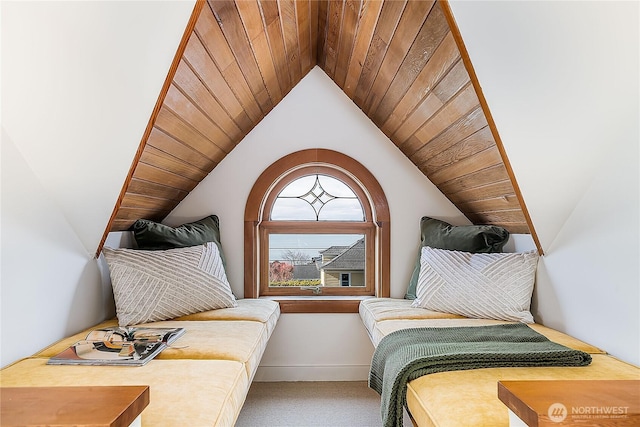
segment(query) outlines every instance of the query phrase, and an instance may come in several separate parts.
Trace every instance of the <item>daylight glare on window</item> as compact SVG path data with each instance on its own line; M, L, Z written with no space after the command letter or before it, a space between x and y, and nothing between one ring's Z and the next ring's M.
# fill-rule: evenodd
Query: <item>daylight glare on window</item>
M364 211L356 194L345 184L339 180L325 175L314 174L301 177L291 182L278 194L271 211L271 220L337 221L364 221Z

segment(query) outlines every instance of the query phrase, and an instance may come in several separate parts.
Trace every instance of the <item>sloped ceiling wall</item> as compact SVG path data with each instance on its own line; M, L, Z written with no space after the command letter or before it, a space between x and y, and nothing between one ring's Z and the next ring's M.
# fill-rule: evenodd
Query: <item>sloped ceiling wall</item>
M473 223L500 225L515 233L535 233L462 41L447 3L421 0L398 1L336 0L212 0L197 2L172 66L105 233L127 229L138 217L161 221L315 65L319 66L389 138Z

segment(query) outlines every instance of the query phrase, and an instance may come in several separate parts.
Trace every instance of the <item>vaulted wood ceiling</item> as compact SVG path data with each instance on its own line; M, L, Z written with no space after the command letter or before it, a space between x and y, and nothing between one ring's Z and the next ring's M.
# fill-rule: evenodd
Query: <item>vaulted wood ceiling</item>
M537 244L535 233L462 41L447 3L433 0L210 0L197 3L105 233L127 229L138 217L160 221L243 139L314 66L318 65L424 174L475 224L502 225L513 233L532 233Z

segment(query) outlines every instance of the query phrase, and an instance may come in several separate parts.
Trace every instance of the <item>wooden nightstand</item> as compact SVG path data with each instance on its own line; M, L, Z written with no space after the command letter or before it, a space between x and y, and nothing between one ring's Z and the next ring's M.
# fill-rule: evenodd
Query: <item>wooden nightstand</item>
M86 387L0 387L0 417L3 427L44 425L59 426L70 425L92 427L124 427L140 425L140 415L149 403L149 386L90 386Z
M562 426L577 425L605 427L610 426L640 426L640 381L628 380L582 380L550 381L498 381L498 397L510 410L510 426L526 426L530 427L547 426Z

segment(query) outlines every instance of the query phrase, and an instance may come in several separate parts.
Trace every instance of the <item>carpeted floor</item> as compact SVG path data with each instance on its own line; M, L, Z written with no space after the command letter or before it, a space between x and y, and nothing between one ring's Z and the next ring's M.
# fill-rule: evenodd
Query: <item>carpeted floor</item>
M237 421L236 427L305 427L310 426L333 427L381 427L380 404L380 396L363 381L354 382L254 382L251 386L245 403ZM406 413L404 426L408 427L412 425Z

